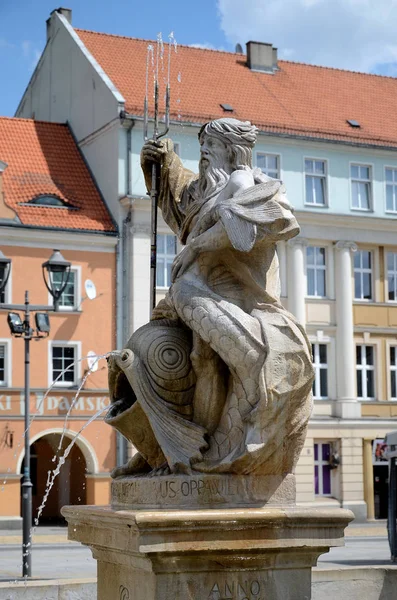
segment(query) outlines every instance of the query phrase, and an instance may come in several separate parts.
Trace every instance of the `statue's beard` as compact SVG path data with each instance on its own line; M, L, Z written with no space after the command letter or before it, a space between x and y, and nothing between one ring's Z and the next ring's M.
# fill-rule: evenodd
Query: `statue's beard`
M200 198L207 198L212 196L225 187L230 177L227 171L220 165L216 165L212 162L207 162L200 159L199 170L198 191Z

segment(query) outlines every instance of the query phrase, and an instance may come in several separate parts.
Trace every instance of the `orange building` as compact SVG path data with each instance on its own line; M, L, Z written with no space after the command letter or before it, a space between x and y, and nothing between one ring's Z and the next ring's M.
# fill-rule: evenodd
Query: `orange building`
M0 526L20 526L20 484L24 454L24 341L11 336L7 321L7 311L1 304L23 304L26 289L32 304L52 305L52 299L45 286L41 272L43 263L50 257L54 248L59 249L72 266L70 279L61 298L59 312L50 314L51 331L48 337L31 343L31 385L30 408L33 419L30 429L31 451L31 475L33 486L33 519L42 501L49 471L57 466L52 457L61 455L72 440L76 440L57 479L42 515L42 520L59 518L61 505L82 503L99 504L107 503L109 498L109 472L116 463L116 437L112 429L103 423L102 414L76 438L89 419L108 405L106 360L101 359L94 366L94 372L85 379L89 368L95 363L94 355L102 355L116 347L116 286L117 228L78 148L68 126L22 119L0 118L0 249L12 262L11 274L0 300ZM76 398L77 390L83 382L81 394ZM62 431L66 433L60 448Z

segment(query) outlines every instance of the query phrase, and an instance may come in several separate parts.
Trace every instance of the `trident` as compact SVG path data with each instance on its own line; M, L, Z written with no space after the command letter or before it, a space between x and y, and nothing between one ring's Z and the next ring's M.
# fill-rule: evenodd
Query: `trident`
M160 33L157 37L156 66L154 81L154 119L152 139L156 142L167 134L169 130L170 118L170 78L171 44L173 43L176 52L176 43L172 32L169 36L168 63L168 77L166 86L165 101L165 110L164 127L160 132L159 125L159 60L163 55L163 41ZM156 162L153 162L152 169L150 197L151 201L151 242L150 265L150 314L156 306L156 279L157 257L157 218L158 198L159 192L158 188L159 166ZM147 53L146 72L146 89L144 103L144 142L148 140L149 115L148 88L149 56L152 55L152 64L153 62L153 47L149 44Z

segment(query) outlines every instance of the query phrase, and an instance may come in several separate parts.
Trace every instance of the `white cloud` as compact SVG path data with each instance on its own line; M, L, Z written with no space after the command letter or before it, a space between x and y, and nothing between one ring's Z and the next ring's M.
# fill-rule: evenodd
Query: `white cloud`
M215 46L207 42L203 42L205 43L197 43L189 44L189 47L204 49L208 49L215 50L215 49L219 50L221 48L215 48Z
M32 44L30 41L26 40L22 42L21 46L22 52L24 57L27 58L29 57L31 52Z
M0 49L3 48L10 48L14 47L13 44L9 43L5 38L0 38Z
M24 40L21 44L21 49L23 57L29 62L29 70L33 71L35 68L40 58L42 52L34 43L28 40Z
M368 72L377 70L382 65L390 65L397 61L397 0L247 0L243 3L239 0L218 0L218 8L221 20L221 26L228 40L234 44L238 42L243 45L250 40L270 42L278 47L280 57L302 62Z

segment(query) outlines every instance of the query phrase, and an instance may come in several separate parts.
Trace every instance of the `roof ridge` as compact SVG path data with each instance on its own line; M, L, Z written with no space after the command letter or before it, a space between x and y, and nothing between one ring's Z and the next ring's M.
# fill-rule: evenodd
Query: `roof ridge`
M386 79L396 80L397 78L390 75L387 75L362 71L358 71L351 69L343 69L339 67L335 67L317 64L313 64L302 61L295 61L284 59L279 59L278 62L296 65L300 65L320 69L324 69L348 73L365 76L376 77ZM109 37L113 37L123 39L151 43L155 44L156 40L144 38L133 37L117 34L95 31L79 28L75 28L76 33L83 32L96 35L101 35ZM242 57L247 55L244 53L239 53L232 51L214 48L206 48L193 45L176 43L178 47L209 52L217 52L225 54ZM163 40L164 44L169 42Z
M100 32L79 28L73 28L77 33L81 32L98 35L102 35L110 37L114 37L128 40L132 40L150 43L156 44L156 40L152 39L133 37L123 35L119 34ZM177 47L188 48L193 50L197 50L213 52L218 52L226 54L230 54L234 56L245 56L245 53L239 53L232 51L223 50L215 48L208 48L198 47L194 45L184 44L177 42ZM164 40L163 41L164 44L168 44L168 41Z
M3 121L8 120L14 122L16 121L21 122L37 123L42 124L47 124L57 126L68 127L68 123L67 122L63 123L59 123L55 122L40 120L29 118L13 117L0 115L0 120Z
M302 61L294 61L282 59L280 58L278 62L305 66L319 69L323 69L342 72L351 74L358 75L383 78L387 79L391 79L395 81L397 78L392 76L374 73L370 73L362 71L357 71L350 69L344 69L336 67L307 63Z

